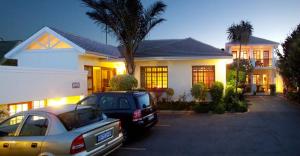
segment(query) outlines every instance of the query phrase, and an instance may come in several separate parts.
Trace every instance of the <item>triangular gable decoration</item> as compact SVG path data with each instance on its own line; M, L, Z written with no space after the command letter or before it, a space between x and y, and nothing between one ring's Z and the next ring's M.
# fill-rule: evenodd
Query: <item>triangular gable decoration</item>
M29 50L36 50L53 49L60 49L73 48L70 45L65 42L62 41L56 37L48 33L44 33L43 35L28 45L26 49Z

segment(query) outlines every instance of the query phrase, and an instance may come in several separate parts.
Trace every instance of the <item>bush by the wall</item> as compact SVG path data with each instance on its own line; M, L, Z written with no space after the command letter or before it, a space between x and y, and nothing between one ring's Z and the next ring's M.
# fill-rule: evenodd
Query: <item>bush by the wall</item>
M123 91L132 90L137 87L138 83L138 82L135 78L134 76L130 75L118 75L116 76L115 76L111 79L109 83L111 87L111 90L114 91Z
M236 101L233 106L233 108L235 111L236 112L246 112L248 108L247 109L247 105L246 101Z
M208 113L210 110L210 105L206 103L203 103L199 104L195 104L192 109L197 113Z
M224 86L222 82L217 82L217 81L211 86L210 91L211 97L214 103L217 104L221 102L223 95Z
M227 111L231 111L233 107L233 103L236 98L235 89L233 86L230 86L226 88L225 93L224 99L225 107Z
M168 102L164 101L163 103L163 101L159 101L157 104L157 108L160 110L193 110L193 109L196 104L194 101L189 102L177 101L172 101Z
M225 107L224 103L220 102L222 103L218 103L214 109L213 112L218 114L222 114L225 113L226 109L225 111Z
M204 101L206 97L207 93L207 90L204 84L205 83L196 83L198 84L194 84L191 89L191 94L196 100L200 101Z
M167 88L165 92L167 97L167 101L171 101L170 100L174 94L174 90L171 88Z
M276 94L276 85L274 84L270 84L270 95L274 95L273 96Z

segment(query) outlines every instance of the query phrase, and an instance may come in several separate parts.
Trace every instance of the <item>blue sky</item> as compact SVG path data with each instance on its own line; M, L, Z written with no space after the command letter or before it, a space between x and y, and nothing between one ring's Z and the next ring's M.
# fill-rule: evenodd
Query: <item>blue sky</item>
M167 20L152 31L146 39L160 39L183 38L191 37L203 42L210 44L219 48L223 48L227 38L226 30L232 23L236 23L242 20L247 20L251 22L254 28L254 35L260 37L279 42L283 42L285 38L300 21L300 0L163 0L168 6L166 12L163 16ZM24 40L44 26L55 27L64 31L90 38L105 43L105 33L84 14L88 9L82 4L80 0L1 0L0 5L0 36L6 40L14 40L19 39ZM114 38L109 37L109 44L118 45ZM154 2L153 0L143 0L144 5L147 6Z

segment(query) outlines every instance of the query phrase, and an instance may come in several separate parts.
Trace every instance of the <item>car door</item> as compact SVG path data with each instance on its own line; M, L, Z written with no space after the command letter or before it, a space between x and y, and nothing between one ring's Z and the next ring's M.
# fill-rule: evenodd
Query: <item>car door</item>
M47 116L43 115L29 115L21 128L19 134L15 137L13 145L11 146L12 152L11 150L11 155L21 156L34 156L39 154L41 149L42 144L45 138L49 123Z
M22 122L24 117L24 115L16 115L18 116L14 116L4 121L0 124L0 152L1 156L6 156L11 155L12 150L11 148L13 144L16 137L15 138L16 133Z

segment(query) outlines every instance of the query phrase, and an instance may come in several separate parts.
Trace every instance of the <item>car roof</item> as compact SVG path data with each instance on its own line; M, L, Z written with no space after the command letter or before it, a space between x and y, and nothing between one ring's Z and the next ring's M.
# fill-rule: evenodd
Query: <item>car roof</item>
M146 91L107 91L105 92L94 93L97 95L106 94L128 94L139 95L143 95L149 93Z
M76 106L76 104L66 104L68 105L54 106L50 106L42 108L34 109L28 110L30 111L20 112L21 114L26 113L34 113L32 112L36 113L38 112L45 113L50 113L56 115L62 114L68 112L75 110ZM78 105L77 109L80 110L80 109L91 108L91 106L86 106Z

